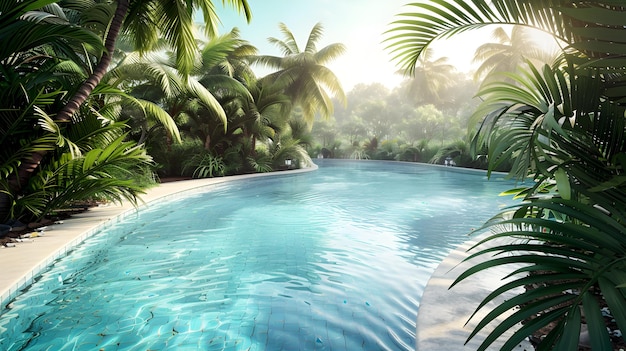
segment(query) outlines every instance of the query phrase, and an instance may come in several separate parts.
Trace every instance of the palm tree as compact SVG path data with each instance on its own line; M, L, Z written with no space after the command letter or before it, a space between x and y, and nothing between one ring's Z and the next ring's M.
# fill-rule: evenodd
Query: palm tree
M277 138L277 135L283 132L290 121L290 114L292 110L292 102L287 95L285 95L282 86L262 80L258 80L254 85L248 87L253 98L250 113L254 118L249 120L244 129L246 135L251 137L250 148L253 153L255 149L257 140L265 142Z
M117 39L120 32L124 31L133 38L133 42L136 50L143 53L152 50L159 37L163 37L176 52L176 61L178 69L184 74L188 74L192 69L197 50L197 45L193 30L193 9L200 9L203 14L207 36L215 36L218 19L212 0L200 0L192 1L183 5L174 1L160 0L143 1L133 0L118 0L116 8L107 31L104 37L105 51L103 55L98 58L98 62L89 78L79 87L63 109L57 114L56 120L69 122L71 116L86 99L105 74L112 60ZM248 21L252 17L246 0L228 0L228 4L234 6L239 12L244 12ZM83 9L86 12L90 11L88 7ZM101 18L102 21L108 21L108 18Z
M494 230L475 247L482 248L469 257L484 257L484 261L462 273L453 285L477 272L491 267L515 263L524 265L512 273L516 278L489 294L478 307L477 311L503 293L519 287L533 287L500 304L481 320L469 337L473 337L495 318L517 307L513 313L491 331L479 349L484 350L507 329L519 327L501 348L512 349L523 339L549 325L549 332L537 341L539 350L577 350L582 323L587 325L592 350L612 349L611 340L600 307L606 305L620 329L626 328L625 262L626 222L626 180L623 176L626 156L626 138L624 77L626 70L624 27L614 19L623 17L625 7L612 1L585 2L571 1L472 1L472 6L461 0L433 1L413 4L419 11L403 15L391 31L390 46L406 71L413 71L420 56L433 40L490 24L516 24L535 27L553 34L568 44L570 49L562 55L561 65L537 67L530 65L516 73L506 74L512 81L493 81L485 85L480 93L484 100L475 115L482 123L473 147L488 146L490 171L506 160L513 160L512 175L521 179L533 178L532 186L512 191L524 202L497 215L480 230ZM485 249L483 244L499 238L508 238L510 242Z
M332 115L333 109L331 97L334 97L345 104L345 94L338 79L332 71L324 65L345 52L345 46L339 43L331 44L317 51L317 43L322 37L322 25L318 23L312 28L305 47L302 52L298 46L293 34L283 22L278 26L286 39L269 38L269 41L282 50L284 57L271 56L265 55L252 58L252 62L261 64L279 71L268 75L262 79L275 82L285 87L285 92L292 100L294 106L301 108L305 119L308 123L313 123L316 111L326 118Z
M218 94L221 103L227 111L229 120L212 123L212 144L215 145L217 140L224 140L231 133L242 132L241 137L252 138L250 145L253 153L256 138L260 136L271 137L276 130L281 129L278 125L286 123L291 105L287 97L283 94L281 86L257 80L247 60L257 53L257 49L246 41L239 38L239 31L235 29L227 35L214 39L205 46L202 51L202 65L195 70L199 75L198 79L200 83ZM224 132L220 132L220 125L224 128Z
M208 128L213 129L214 138L207 135L208 139L205 143L205 149L209 149L212 143L215 144L215 137L220 138L220 133L224 135L228 134L228 119L233 117L232 113L250 116L254 107L254 98L252 91L257 83L256 77L246 59L252 55L257 54L257 49L239 36L239 31L235 28L228 34L214 38L205 44L201 52L202 63L192 72L198 77L198 82L208 89L216 92L219 96L221 105L231 112L231 116L226 116L216 123L207 122L214 125ZM242 126L238 125L231 130L237 130ZM223 134L220 131L219 125L223 130Z
M432 61L432 53L429 49L418 59L415 69L408 82L408 94L410 98L414 99L415 105L429 104L437 104L441 102L441 92L450 87L454 83L453 74L455 70L454 66L447 63L448 57L441 57Z
M229 33L211 38L209 42L203 43L200 55L202 64L198 67L195 67L192 73L195 76L227 76L235 79L245 85L256 80L256 76L248 62L248 58L258 54L258 49L245 40L241 39L239 29L233 28Z
M166 57L160 53L141 54L137 52L126 53L121 61L104 76L103 81L115 87L119 87L128 91L135 99L132 103L142 109L138 111L130 111L124 115L139 122L134 132L141 131L142 135L139 142L143 142L147 136L147 131L156 129L154 123L150 123L145 117L149 117L159 125L166 128L168 139L167 144L171 145L172 140L180 141L179 131L174 121L183 119L185 115L198 113L201 108L214 117L216 125L226 126L227 118L223 107L207 87L216 88L208 83L211 78L215 80L219 75L221 88L242 91L245 96L247 91L240 82L218 70L213 73L208 72L222 65L230 51L235 50L234 46L238 41L232 41L232 33L212 39L213 45L204 48L192 72L193 76L183 77L176 66L175 59L170 51ZM166 113L159 113L159 107L164 108Z
M3 204L2 220L12 218L24 221L35 220L62 206L70 205L74 202L95 198L117 201L124 199L133 202L145 186L131 179L131 175L136 179L143 174L150 173L151 158L145 154L144 150L131 141L126 141L126 124L107 119L112 111L99 110L96 104L82 110L71 125L61 128L54 122L48 111L55 111L53 104L58 102L57 97L63 93L61 89L82 78L82 71L71 61L62 61L47 57L35 71L26 70L18 81L24 86L23 97L32 100L25 104L20 94L12 95L10 89L2 89L2 106L16 105L1 113L3 123L8 127L0 139L2 161L0 165L3 175L0 181L0 186ZM11 182L18 179L14 175L22 157L46 151L46 158L41 162L27 183L21 184L19 193L11 192ZM97 89L97 95L105 100L112 93L127 99L124 93L111 89ZM32 88L35 81L58 87L47 92L44 87ZM5 101L13 97L17 99L11 101Z
M0 220L6 219L12 206L12 202L27 184L27 179L39 166L45 154L55 148L55 144L62 143L58 136L39 126L43 125L40 116L51 115L60 108L61 97L78 81L85 65L83 60L76 54L84 45L99 53L103 48L101 41L96 35L86 29L70 26L67 18L57 5L49 0L7 2L0 3L0 40L3 44L0 48L0 147L1 163ZM46 121L52 131L57 129ZM43 11L32 11L41 7Z
M244 94L226 87L215 86L216 97L224 107L227 118L226 130L222 129L223 125L207 114L202 111L189 115L187 121L181 126L181 130L186 134L202 141L204 149L201 156L195 158L189 167L198 167L202 165L196 161L205 160L224 160L224 174L254 172L271 170L270 163L272 159L267 159L265 154L257 155L257 147L258 141L263 144L275 143L281 140L281 133L286 129L290 109L290 99L282 94L282 87L266 87L258 85L259 81ZM198 173L202 175L210 175L206 173Z
M49 56L61 56L70 58L76 66L88 73L87 79L64 87L71 97L67 102L64 91L57 91L55 108L50 115L55 125L50 125L53 130L61 128L60 124L74 123L73 117L100 82L111 62L119 32L124 31L134 38L134 43L139 51L145 52L154 46L160 34L176 49L178 63L183 73L188 73L191 69L197 46L192 29L193 21L192 16L194 8L198 8L203 12L208 35L214 35L217 17L211 0L192 1L187 4L171 1L150 1L118 0L117 5L76 1L64 3L68 11L78 16L64 16L64 10L52 0L5 1L0 11L0 37L4 37L3 43L12 43L0 49L0 61L4 66L34 51L49 50L45 54ZM6 194L18 195L38 168L46 154L56 147L49 137L48 144L25 150L17 161L17 166L7 173L6 191L0 195L0 214L6 213L10 205ZM227 2L250 18L249 7L246 0L232 0ZM10 74L8 69L3 69L3 74ZM49 86L43 89L53 89L58 88ZM65 104L57 107L59 101ZM80 22L86 27L81 29Z
M202 62L192 72L201 84L213 92L225 112L226 121L218 120L212 112L201 109L187 116L186 122L181 125L181 129L190 135L203 141L204 153L209 153L193 161L213 160L220 158L229 163L224 169L224 173L240 172L267 171L272 169L266 154L257 155L257 140L264 144L271 140L278 140L281 132L286 129L292 106L289 97L285 95L283 86L268 80L257 80L247 61L250 56L256 54L256 48L240 38L236 29L225 35L207 42L202 51ZM205 175L208 173L196 172L198 174Z
M510 37L504 27L499 27L493 30L492 36L497 42L483 44L477 48L474 55L473 62L481 62L474 75L474 79L478 80L484 77L488 77L497 72L515 72L518 66L524 65L527 59L535 64L550 63L555 59L556 55L545 51L534 42L530 34L531 29L521 26L512 26Z

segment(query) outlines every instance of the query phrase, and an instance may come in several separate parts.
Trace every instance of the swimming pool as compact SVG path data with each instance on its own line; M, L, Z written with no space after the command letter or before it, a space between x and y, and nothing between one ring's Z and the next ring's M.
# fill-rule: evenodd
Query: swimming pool
M496 195L512 185L500 179L486 181L483 173L410 163L320 160L320 169L309 173L236 181L195 191L185 196L155 204L92 237L48 269L4 310L0 318L0 350L414 350L415 320L420 297L431 272L450 250L467 239L466 234L509 201Z

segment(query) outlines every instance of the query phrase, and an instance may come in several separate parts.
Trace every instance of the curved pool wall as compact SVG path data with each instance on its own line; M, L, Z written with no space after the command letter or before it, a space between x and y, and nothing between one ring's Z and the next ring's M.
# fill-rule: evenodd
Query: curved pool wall
M421 297L416 330L416 351L423 351L435 350L440 351L470 351L477 350L485 339L490 329L495 327L517 310L514 308L496 318L479 333L470 340L466 340L480 320L501 303L524 291L521 287L504 293L488 303L479 311L474 313L481 301L497 288L512 280L518 276L506 278L516 268L523 265L509 265L493 268L474 274L451 288L452 284L461 273L481 262L484 258L474 258L467 260L471 248L491 233L484 233L467 241L448 254L432 274ZM505 332L485 350L489 351L499 351L507 340L522 324ZM535 349L527 339L515 346L514 351L529 351ZM506 243L508 239L499 239L480 247L484 248Z
M313 171L317 169L317 164L311 167L283 172L252 174L171 182L163 183L156 187L149 189L139 199L138 208L126 201L95 207L86 212L75 214L69 219L47 227L45 231L37 238L17 244L17 248L1 248L0 253L0 264L3 268L3 272L0 276L0 314L6 307L6 303L17 295L24 287L29 286L40 273L49 268L53 263L69 254L74 248L88 238L114 224L124 220L128 216L136 215L138 210L148 208L161 202L182 197L198 188L210 187L234 180L268 177L276 177Z
M223 189L213 189L202 196L227 197L238 187L251 196L235 203L251 203L241 212L240 205L216 204L197 211L216 214L217 219L194 215L190 209L183 218L202 223L197 227L183 220L183 232L165 235L175 209L156 213L157 205L137 216L148 216L131 225L132 218L110 225L108 234L96 235L40 275L36 282L12 302L7 314L39 316L35 318L21 318L28 332L22 334L22 342L31 345L53 344L58 350L72 343L79 348L130 349L139 344L143 347L181 349L324 349L340 350L412 349L419 297L430 274L447 252L466 239L465 232L484 221L482 201L494 203L496 193L511 186L501 181L466 183L480 173L412 164L382 163L386 168L397 167L395 174L382 170L380 162L323 161L313 183L300 182L308 176L272 177L262 181L229 182ZM219 233L233 224L247 221L255 223L245 229L249 232L268 226L274 237L243 236L242 242ZM210 246L214 252L201 251L204 261L185 264L185 257L202 245L193 232L202 232L203 238L220 238ZM175 239L164 244L150 243L151 250L143 249L147 236L167 236ZM347 178L336 177L333 166L351 164L353 168ZM156 258L159 263L148 271L142 271L143 262L124 261L124 256L146 261ZM13 350L6 340L14 332L4 317L0 326L9 329L2 333L3 347ZM259 192L272 179L280 179L279 186L266 194ZM415 180L412 185L399 185L401 174ZM439 184L422 184L429 174L435 174ZM184 197L170 204L184 208L190 200ZM95 289L77 283L84 280L97 281ZM151 342L146 337L167 335L166 340ZM114 316L108 310L112 305L125 312ZM320 228L316 222L329 220L332 225ZM46 329L51 326L63 335L54 336ZM457 178L459 173L475 173L469 178ZM312 199L305 209L292 208ZM425 234L442 230L447 236ZM170 274L166 270L175 270L185 265L186 269ZM282 251L272 252L275 246L286 246ZM220 221L229 223L226 227L213 225ZM151 229L141 232L141 227L151 225ZM321 187L328 195L320 198ZM57 315L45 311L57 308ZM483 198L486 191L492 198Z

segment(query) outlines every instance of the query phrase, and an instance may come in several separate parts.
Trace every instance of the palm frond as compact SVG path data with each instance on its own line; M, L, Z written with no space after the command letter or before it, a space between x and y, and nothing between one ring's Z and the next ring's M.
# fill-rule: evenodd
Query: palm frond
M346 49L345 45L338 43L332 44L325 47L318 51L315 55L314 59L318 64L323 65L337 58L346 53Z
M143 193L142 186L133 181L134 174L141 166L151 164L151 158L146 155L145 151L131 142L124 141L126 136L122 135L104 148L92 149L80 158L62 156L53 167L53 172L57 188L55 196L47 202L46 213L77 200L96 198L119 202L126 200L136 205L138 195Z
M321 38L323 34L323 27L321 23L316 23L312 29L307 40L304 52L311 54L313 54L317 52L317 43Z
M409 5L416 11L399 14L400 19L392 23L392 28L386 33L391 36L386 39L389 44L387 48L395 54L394 58L405 71L412 72L422 51L434 41L465 31L492 25L515 24L534 27L554 35L594 61L599 58L622 57L626 46L626 41L623 36L610 44L597 36L597 27L615 39L622 28L614 28L614 23L624 19L624 12L620 5L610 0L579 6L578 2L561 0L549 1L526 0L522 1L498 0L491 3L480 0L473 1L469 4L462 0L432 0L425 3L414 3ZM609 60L603 64L610 64Z
M533 283L534 288L524 293L515 295L483 317L469 338L474 336L491 321L512 307L519 306L515 313L495 328L480 346L479 350L484 350L504 332L519 323L535 316L539 316L519 329L503 348L513 347L527 336L551 323L557 324L552 333L563 331L563 335L555 335L540 346L547 349L559 343L578 341L579 334L576 327L564 327L568 324L580 324L581 320L575 316L581 305L585 311L588 326L595 329L589 333L593 344L606 345L608 335L598 306L596 290L613 292L616 286L615 273L624 269L624 262L614 258L623 256L626 249L623 244L625 228L623 224L595 207L568 200L552 198L543 200L536 200L511 208L514 217L503 215L495 217L480 230L494 229L494 234L488 236L471 249L484 247L467 258L486 257L483 262L468 269L459 276L453 285L478 272L502 265L525 263L524 267L515 269L513 280L497 289L483 300L476 311L482 309L490 301L509 290ZM610 304L610 310L619 310L626 302L626 297L620 293ZM507 242L484 248L485 243L513 237L517 238L516 242ZM568 221L558 221L542 215L548 212L567 217Z
M259 64L265 67L278 69L283 68L283 61L281 57L274 56L268 55L257 55L259 56L255 56L248 58L252 65L253 64Z
M34 113L38 118L38 125L44 130L56 137L55 143L57 147L62 148L67 147L70 153L74 157L78 157L81 153L79 148L71 141L65 137L61 131L60 125L55 122L44 110L37 106L34 106Z
M195 5L201 10L203 16L205 31L208 37L212 38L218 35L217 27L220 21L215 7L212 0L200 0L198 1L194 1ZM226 1L222 1L222 4L227 4L234 8L238 13L243 14L247 22L249 23L252 17L251 10L247 0L230 0Z
M67 41L78 43L88 46L92 49L102 52L104 48L102 40L92 32L74 26L49 23L34 23L26 21L16 21L9 24L3 24L0 28L0 40L3 44L0 48L0 61L7 59L16 53L24 52L42 45L55 45L60 48L64 47L68 47ZM66 50L72 53L73 50Z
M40 9L57 2L56 0L30 0L26 1L8 1L0 3L0 23L8 23L8 21L14 20L18 18L24 14L30 11L34 11Z
M81 120L67 127L64 133L67 139L72 141L81 151L81 155L89 151L94 148L101 148L111 143L122 135L124 129L129 128L124 122L111 122L103 121L95 111L89 111L92 113L83 113ZM64 149L59 150L64 152Z
M210 110L215 113L219 120L223 122L225 129L227 126L227 118L223 108L211 92L207 89L201 84L195 80L190 79L188 82L188 90L195 96Z
M191 72L198 53L198 48L193 29L193 21L192 12L186 3L178 2L158 2L156 8L156 12L157 24L162 34L164 39L170 43L171 47L175 49L176 57L176 66L180 72L186 75Z
M137 100L137 101L144 111L147 116L151 119L156 121L165 128L169 134L173 136L173 139L177 142L182 142L181 136L178 127L176 123L170 115L158 105L152 102L145 100Z
M296 40L293 34L289 28L283 22L279 23L279 28L285 39L284 41L278 40L274 38L270 38L269 42L276 45L283 51L283 55L287 56L289 55L293 55L301 53Z
M409 4L415 12L409 12L398 14L400 18L392 23L392 28L385 33L391 35L384 40L390 43L387 47L394 55L394 60L398 60L398 64L410 75L412 75L419 57L428 46L437 39L447 37L465 31L478 28L495 23L505 23L504 19L496 15L491 7L485 1L475 1L469 4L465 1L440 1L434 0L427 3L415 3Z
M127 38L131 45L132 49L142 53L147 52L154 49L155 45L159 42L159 32L152 29L156 21L156 17L154 5L151 1L130 1L129 6L128 13L124 20L124 34L121 38Z

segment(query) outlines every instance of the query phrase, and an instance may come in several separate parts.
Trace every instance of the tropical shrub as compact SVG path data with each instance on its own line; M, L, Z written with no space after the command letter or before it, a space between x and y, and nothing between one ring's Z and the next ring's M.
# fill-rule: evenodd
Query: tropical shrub
M313 162L306 150L300 143L300 139L293 139L290 135L282 136L279 142L269 143L268 148L269 153L271 156L274 169L282 169L285 165L285 160L292 160L292 164L297 168L310 166Z
M274 166L275 162L273 161L272 157L267 150L263 149L257 149L257 152L252 156L247 157L246 162L253 171L257 173L263 173L270 172L275 170ZM280 167L275 168L280 170Z
M148 152L153 158L155 165L155 170L159 178L174 177L190 177L193 169L184 167L185 161L194 155L203 152L202 144L197 140L188 138L184 138L180 144L176 143L168 145L162 141L165 140L164 132L162 129L159 133L155 133L146 141L146 148Z
M222 158L206 152L196 154L186 161L183 170L184 174L188 168L193 168L192 177L195 178L204 178L220 176L224 176L226 172L226 167Z

